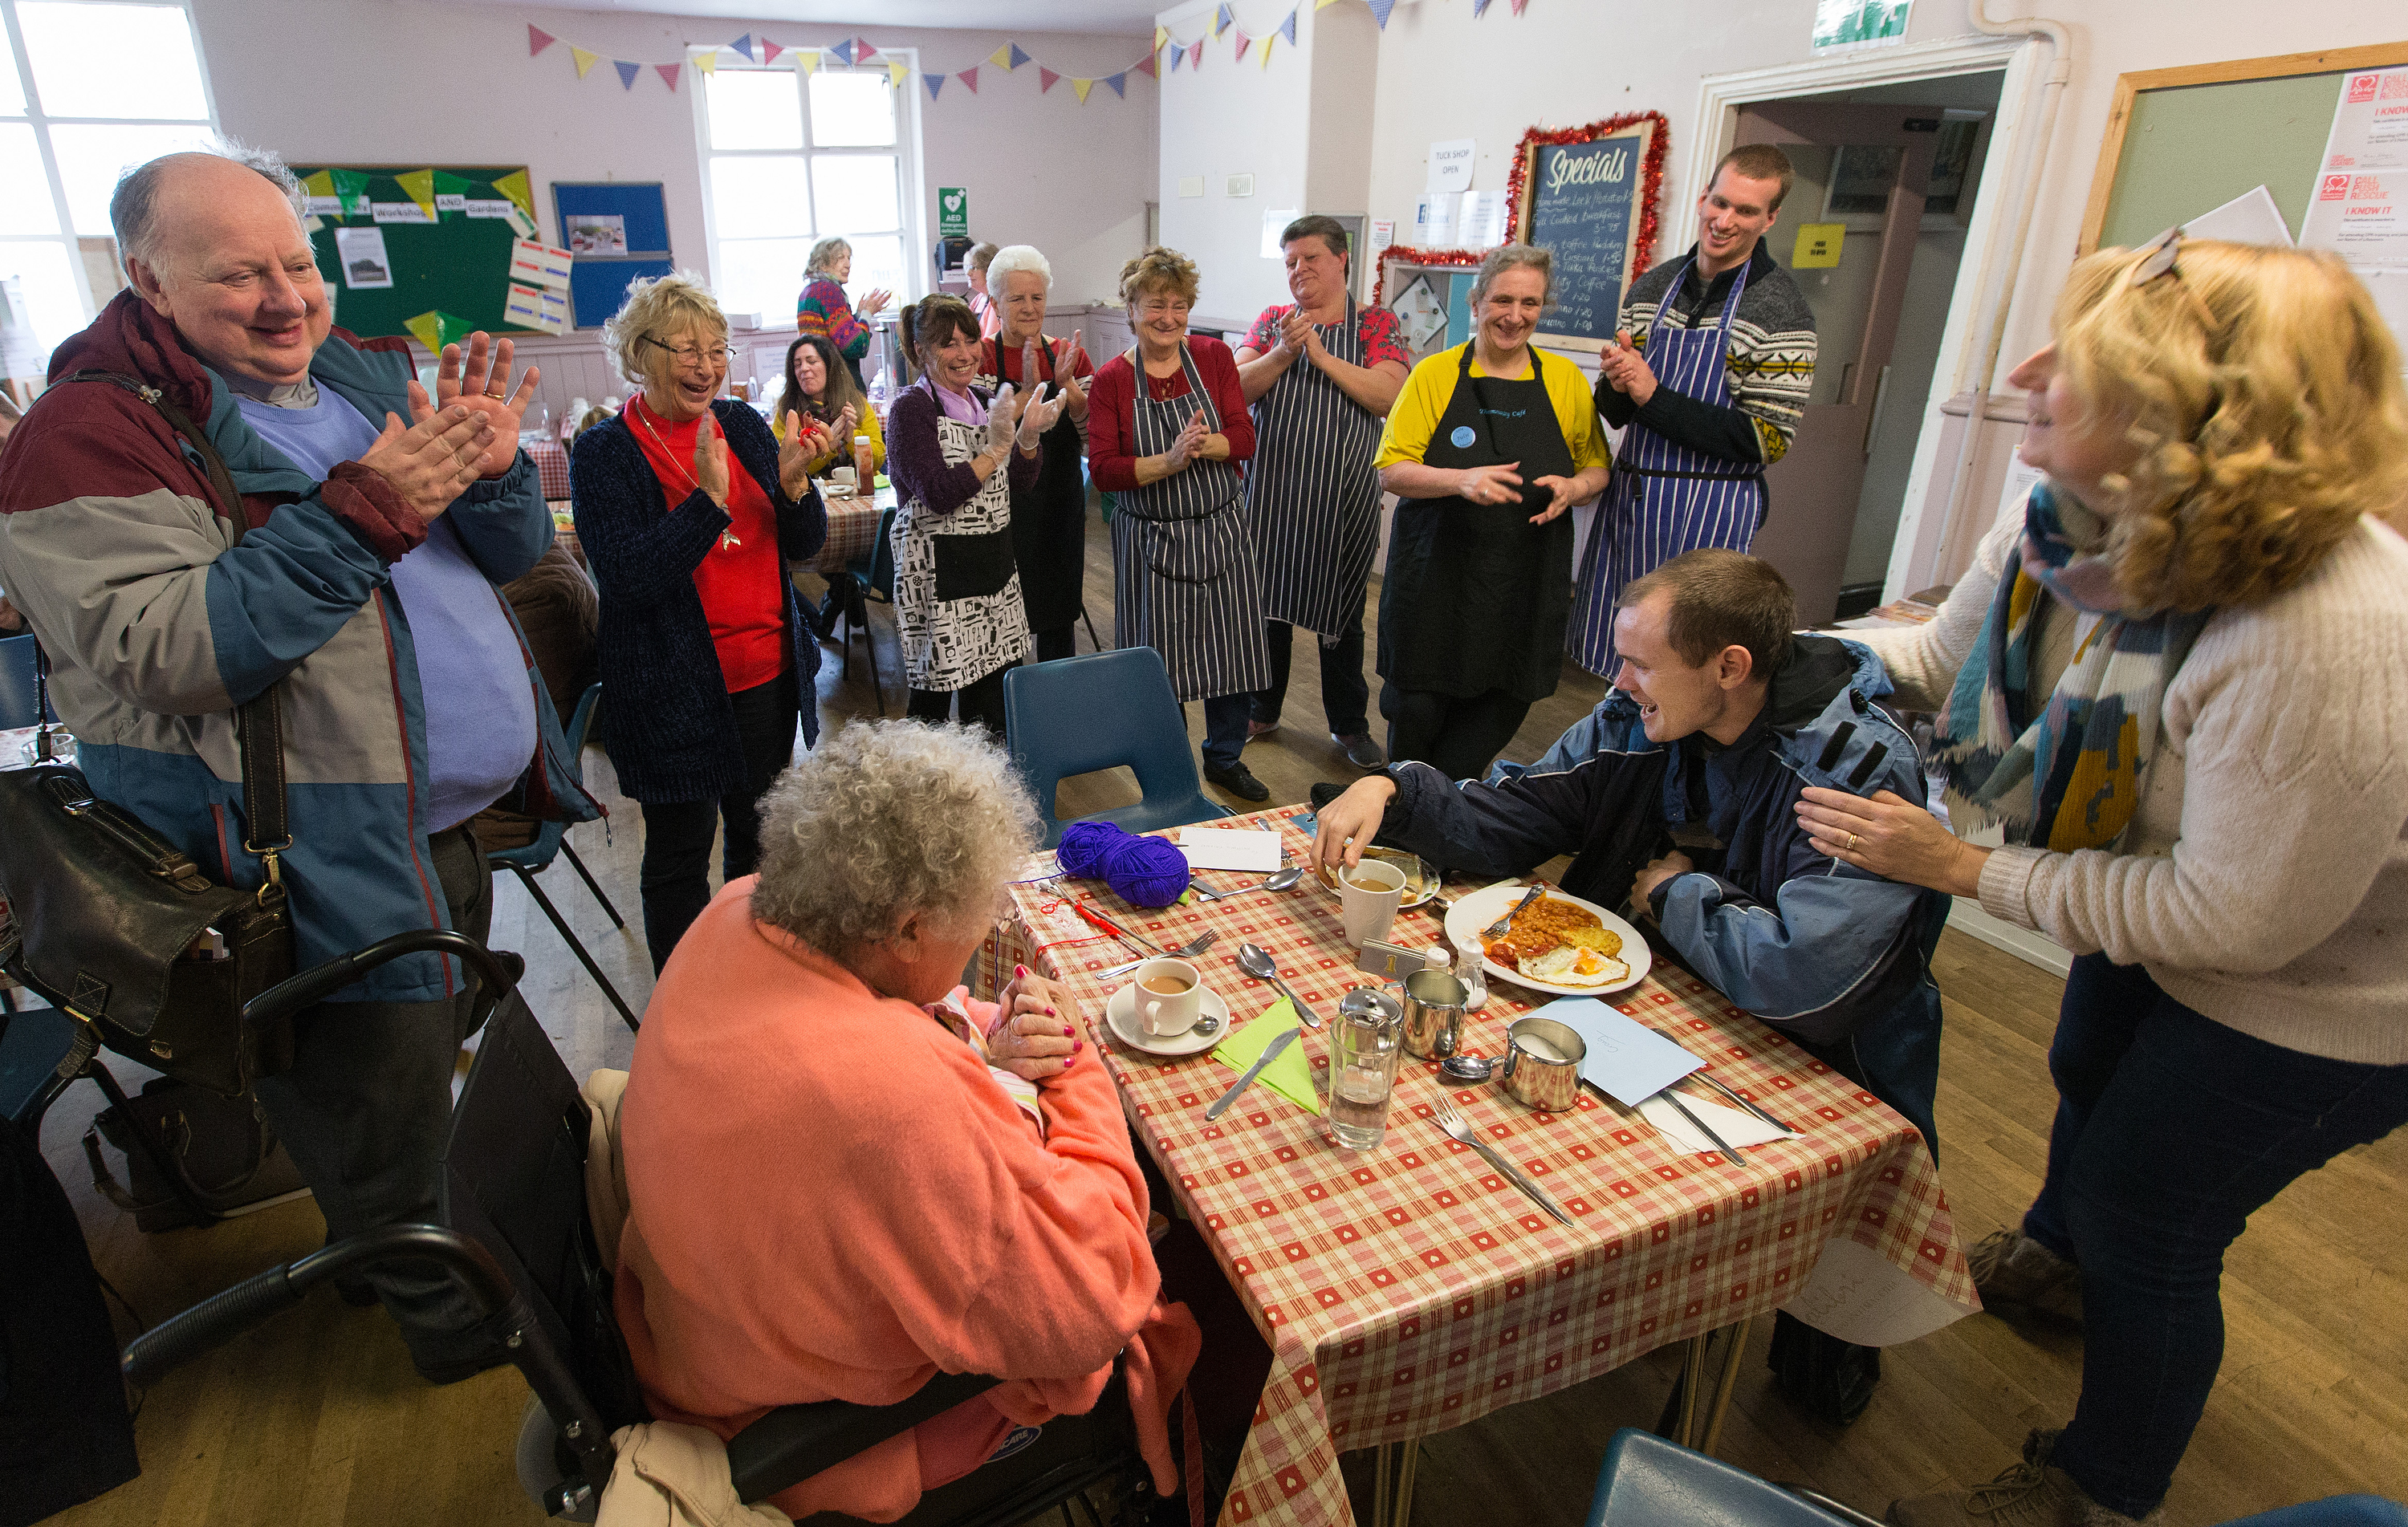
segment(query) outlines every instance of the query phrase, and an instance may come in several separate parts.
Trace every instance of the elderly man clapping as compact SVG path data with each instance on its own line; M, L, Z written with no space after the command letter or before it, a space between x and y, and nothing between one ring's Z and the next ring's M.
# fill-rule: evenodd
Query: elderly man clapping
M515 444L535 371L510 388L510 342L445 347L434 399L418 384L405 341L360 342L335 330L290 173L270 157L182 153L148 162L120 181L110 211L131 285L51 358L51 383L0 460L0 584L29 619L57 667L52 692L92 784L223 881L256 887L265 874L245 815L234 709L280 684L292 842L280 860L304 967L405 930L453 926L482 939L490 920L490 871L466 822L498 799L538 817L585 821L597 814L565 754L547 694L496 586L530 568L552 536L534 466ZM433 1220L455 1050L470 1025L469 995L457 963L423 955L392 963L301 1017L293 1068L260 1083L259 1097L338 1238L383 1224ZM499 1360L464 1299L438 1276L371 1275L425 1377L448 1382ZM213 489L205 456L222 457L238 502Z

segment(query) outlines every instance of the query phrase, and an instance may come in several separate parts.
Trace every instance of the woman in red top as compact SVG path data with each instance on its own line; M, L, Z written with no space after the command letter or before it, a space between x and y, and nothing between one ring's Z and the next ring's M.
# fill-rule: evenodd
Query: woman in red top
M613 702L602 708L604 741L626 793L642 805L645 837L640 877L647 942L657 972L709 899L709 851L724 818L724 873L728 881L752 874L757 856L758 798L792 760L798 719L812 737L816 646L803 628L784 561L810 556L824 536L824 510L809 480L808 463L833 447L828 430L807 415L790 415L781 443L746 403L719 397L728 370L727 323L709 292L676 275L636 284L603 335L621 374L641 388L617 417L580 435L572 464L573 512L600 592L599 668Z
M1089 390L1089 466L1096 487L1114 495L1115 616L1121 646L1152 646L1162 655L1177 697L1203 700L1205 780L1248 803L1264 801L1269 792L1241 763L1254 692L1268 687L1270 672L1254 549L1245 522L1243 480L1233 464L1252 457L1255 435L1234 358L1223 342L1185 333L1197 288L1196 266L1182 254L1157 246L1125 265L1120 285L1138 345L1099 368Z

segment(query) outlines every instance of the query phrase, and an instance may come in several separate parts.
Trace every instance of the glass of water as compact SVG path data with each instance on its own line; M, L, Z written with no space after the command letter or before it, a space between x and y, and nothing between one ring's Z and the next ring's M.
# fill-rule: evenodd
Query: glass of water
M1383 1139L1403 1043L1403 1011L1396 999L1371 989L1355 989L1343 997L1330 1029L1331 1068L1329 1112L1334 1132L1341 1147L1356 1150L1374 1149Z

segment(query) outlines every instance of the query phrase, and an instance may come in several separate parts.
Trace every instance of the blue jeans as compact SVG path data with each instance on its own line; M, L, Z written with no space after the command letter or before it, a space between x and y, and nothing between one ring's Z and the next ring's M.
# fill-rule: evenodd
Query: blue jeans
M1226 772L1239 766L1254 706L1253 694L1242 692L1211 697L1202 701L1205 723L1205 736L1200 749L1207 767Z
M2253 1037L2206 1018L2165 994L2143 969L2091 953L2073 962L2049 1060L2060 1096L2042 1190L2024 1220L2024 1232L2082 1267L2086 1350L2081 1399L2052 1457L2101 1506L2139 1518L2158 1506L2197 1424L2220 1364L2225 1336L2219 1289L2225 1249L2240 1235L2251 1212L2345 1149L2379 1139L2408 1120L2408 1064L2386 1066L2323 1059Z

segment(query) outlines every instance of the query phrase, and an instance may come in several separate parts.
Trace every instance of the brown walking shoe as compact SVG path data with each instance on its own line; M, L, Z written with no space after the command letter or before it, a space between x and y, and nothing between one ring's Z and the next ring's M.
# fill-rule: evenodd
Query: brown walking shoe
M1950 1491L1894 1501L1885 1519L1898 1527L2150 1527L2163 1520L2162 1507L2139 1520L2096 1504L2071 1477L2048 1461L2061 1431L2034 1429L2025 1442L2024 1462L2006 1470L1988 1484L1967 1491Z
M2015 1228L1993 1232L1967 1253L1971 1277L1985 1307L2018 1307L2079 1325L2083 1319L2083 1292L2079 1266Z

